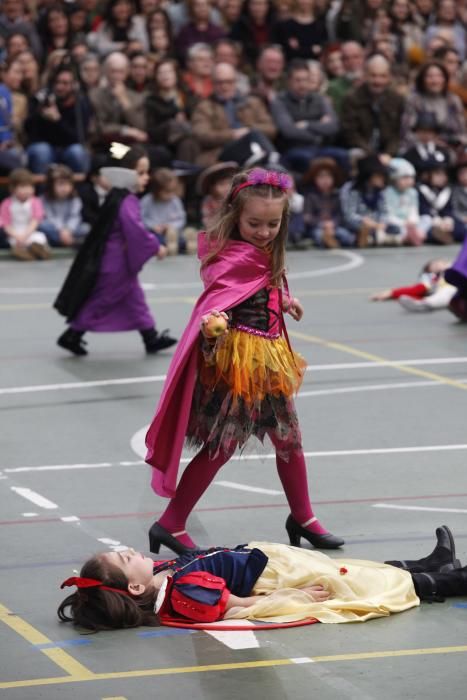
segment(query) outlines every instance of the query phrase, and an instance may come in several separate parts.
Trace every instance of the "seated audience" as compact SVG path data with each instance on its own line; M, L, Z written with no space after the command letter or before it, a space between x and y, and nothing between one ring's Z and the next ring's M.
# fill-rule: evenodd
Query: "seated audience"
M202 150L197 162L201 165L208 166L219 160L233 160L242 165L252 164L270 156L275 150L272 141L277 133L272 119L261 100L257 96L239 96L236 85L236 73L233 67L227 64L217 64L213 72L214 92L211 98L202 101L195 107L192 117L193 132Z
M47 236L48 243L53 246L71 247L81 244L88 230L83 224L81 211L82 203L75 189L72 170L64 165L51 165L48 170L46 176L44 193L41 198L44 210L44 217L38 229Z
M287 70L287 90L278 95L271 105L271 111L279 133L279 143L283 165L287 168L301 172L306 172L311 159L327 155L336 159L343 168L348 169L348 155L344 149L326 145L326 139L335 137L338 131L337 117L329 101L315 89L312 89L310 70L306 61L298 59L290 63Z
M389 62L383 57L377 54L366 61L364 80L360 86L347 93L342 102L341 124L343 140L350 149L359 149L366 154L379 154L383 161L387 162L398 153L400 144L400 125L404 107L404 99L391 86L391 70Z
M25 132L29 143L27 150L29 166L33 173L45 173L51 162L67 164L74 172L85 173L89 166L89 157L86 145L89 126L92 114L91 106L87 98L79 92L79 88L72 69L64 67L59 69L53 79L49 90L39 91L32 102L25 126Z

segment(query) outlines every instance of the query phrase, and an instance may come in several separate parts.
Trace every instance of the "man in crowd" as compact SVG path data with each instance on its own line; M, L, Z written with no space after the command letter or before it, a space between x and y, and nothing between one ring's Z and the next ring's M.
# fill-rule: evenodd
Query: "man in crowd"
M342 102L346 94L351 90L359 86L363 79L364 62L365 58L364 50L362 45L355 41L347 41L342 44L341 51L342 60L344 71L343 75L330 80L327 92L332 101L336 113L340 116L342 112Z
M148 141L148 135L145 129L145 121L143 105L145 95L136 92L127 87L126 83L129 73L129 61L125 54L118 52L112 52L106 59L104 65L104 74L107 82L105 86L96 88L91 91L90 96L95 112L95 131L92 139L97 147L104 149L113 141L118 141L130 145L138 143L143 144Z
M72 69L65 67L58 70L53 80L51 90L41 90L32 102L25 125L25 131L29 144L27 148L29 167L32 172L44 174L52 161L66 164L75 172L87 172L89 165L89 157L86 146L89 125L92 113L91 107L87 98L81 94Z
M236 71L230 64L220 63L215 66L213 72L214 93L211 98L201 101L194 110L192 117L193 134L197 139L201 149L199 164L205 166L211 165L218 160L233 160L242 165L249 165L267 158L275 149L271 142L275 138L276 130L271 117L260 98L253 96L242 96L238 93Z
M285 66L285 58L283 50L280 45L273 45L263 48L259 55L256 64L256 73L253 85L253 94L261 97L269 109L273 101L277 96L279 92L285 88L285 82L283 77Z
M328 156L336 159L344 169L348 170L348 153L343 149L327 144L325 140L332 140L338 132L338 124L336 114L327 99L316 90L311 89L310 71L307 62L301 59L293 59L289 65L287 73L287 90L282 93L272 102L271 111L279 132L281 150L284 166L292 170L302 172L306 171L312 158L320 156Z
M390 158L398 153L400 142L400 128L404 105L404 98L391 87L392 78L390 65L386 58L380 55L375 55L367 59L365 66L365 76L362 85L351 91L343 100L341 125L343 138L348 147L354 149L361 149L365 155L378 154L383 162L389 162Z

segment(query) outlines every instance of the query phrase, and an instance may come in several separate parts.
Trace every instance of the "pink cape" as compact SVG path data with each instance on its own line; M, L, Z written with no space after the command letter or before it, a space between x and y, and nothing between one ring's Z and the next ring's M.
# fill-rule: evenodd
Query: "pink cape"
M268 255L263 251L246 242L231 240L209 265L200 270L205 289L198 300L172 360L156 413L146 436L147 455L145 461L153 467L151 486L158 495L172 498L175 494L179 465L188 423L196 377L201 317L214 309L225 311L235 306L270 284L270 263ZM206 235L200 232L198 239L198 257L202 260L209 250Z

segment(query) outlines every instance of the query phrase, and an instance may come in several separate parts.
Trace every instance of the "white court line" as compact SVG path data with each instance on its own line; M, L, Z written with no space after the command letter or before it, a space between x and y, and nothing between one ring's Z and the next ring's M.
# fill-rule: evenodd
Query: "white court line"
M387 448L353 449L355 450L304 452L304 456L311 458L345 457L374 455L416 453L454 451L467 451L467 444L448 444L446 445L416 446ZM57 471L79 469L88 469L109 468L133 466L148 466L144 460L130 462L117 462L45 465L2 468L2 472L9 473L51 471ZM277 458L275 453L266 454L246 455L242 454L231 457L232 461L261 461ZM192 457L184 457L180 461L185 464L191 461Z
M283 495L283 492L281 491L257 487L249 486L235 482L228 481L222 480L213 482L217 485L222 486L229 488L240 490L266 494L271 495Z
M420 506L403 506L388 504L380 503L372 504L372 507L376 508L385 509L392 509L414 511L440 512L445 513L467 513L467 509L447 508L426 507Z
M326 257L344 257L349 261L339 265L335 265L314 270L292 273L288 273L288 279L304 279L323 276L352 270L364 264L364 258L360 255L351 251L330 251L326 253ZM202 286L201 282L191 282L189 283L142 283L142 288L148 291L157 290L197 289L201 290ZM0 294L12 294L16 293L21 294L54 293L59 291L59 287L0 287Z
M0 395L9 395L16 394L93 388L98 387L160 382L165 381L167 375L151 375L147 376L131 377L107 380L100 380L66 383L37 385L21 386L0 388ZM320 365L309 365L305 370L310 372L363 369L378 369L382 367L396 367L400 365L408 365L412 366L423 365L454 364L467 363L467 357L449 357L447 358L427 358L407 360L398 360L383 362L357 362ZM429 385L420 382L420 386Z
M11 486L11 490L26 499L38 506L45 509L57 509L58 505L52 502L46 498L28 488L18 487Z
M320 396L364 392L371 391L394 390L413 388L421 388L430 386L435 387L445 386L438 381L432 380L427 380L426 381L406 382L381 384L367 385L362 385L329 389L305 391L301 391L297 396L297 398L303 397ZM460 382L467 383L467 380L456 380Z

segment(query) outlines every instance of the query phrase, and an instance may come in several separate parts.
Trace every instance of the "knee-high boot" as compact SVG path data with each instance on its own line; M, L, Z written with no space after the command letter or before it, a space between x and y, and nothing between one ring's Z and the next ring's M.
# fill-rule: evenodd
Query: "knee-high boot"
M412 573L437 572L448 572L462 567L460 561L456 559L454 539L450 529L444 525L436 529L437 544L432 553L425 557L418 560L400 560L386 561L385 563L408 571Z
M447 597L462 596L467 596L467 566L461 569L457 569L444 573L439 572L423 573L412 573L412 577L415 589L418 596L422 600L433 602L443 602Z

